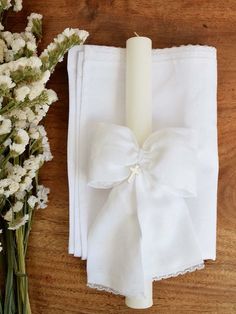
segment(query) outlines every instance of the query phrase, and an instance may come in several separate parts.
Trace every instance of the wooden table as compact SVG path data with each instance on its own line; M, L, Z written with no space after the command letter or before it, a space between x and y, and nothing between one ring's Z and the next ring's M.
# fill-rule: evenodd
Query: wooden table
M136 312L139 313L181 314L186 313L214 313L231 314L236 313L236 89L236 1L232 0L193 0L176 1L134 0L44 0L38 1L24 0L24 10L17 14L11 14L8 19L9 29L20 32L25 26L26 16L32 12L42 13L44 17L44 37L40 48L45 47L57 33L68 27L78 27L88 30L91 34L87 42L89 44L124 46L126 39L133 35L133 31L152 38L154 48L168 47L191 43L216 46L218 51L218 117L220 168L218 210L217 262L206 262L206 270L154 283L154 305L150 310ZM85 262L68 255L68 198L66 146L67 142L68 104L68 86L65 60L57 69L49 85L58 93L59 101L53 105L46 119L46 127L48 131L54 160L46 165L41 176L42 182L51 188L50 203L47 209L38 211L32 231L27 260L30 283L30 294L33 314L112 313L137 313L125 307L123 298L106 293L101 293L86 287Z

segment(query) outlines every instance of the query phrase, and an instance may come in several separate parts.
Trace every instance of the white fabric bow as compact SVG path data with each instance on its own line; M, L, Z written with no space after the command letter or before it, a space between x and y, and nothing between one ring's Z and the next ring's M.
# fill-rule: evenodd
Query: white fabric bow
M181 128L172 128L156 131L148 137L140 149L134 135L129 128L112 124L99 124L96 129L91 149L89 172L89 185L99 189L112 189L106 202L94 221L89 231L88 242L88 260L87 264L88 276L88 285L118 293L127 296L136 296L145 295L145 282L155 279L160 279L186 272L203 266L203 260L195 233L184 198L196 196L195 170L196 166L196 136L193 130Z

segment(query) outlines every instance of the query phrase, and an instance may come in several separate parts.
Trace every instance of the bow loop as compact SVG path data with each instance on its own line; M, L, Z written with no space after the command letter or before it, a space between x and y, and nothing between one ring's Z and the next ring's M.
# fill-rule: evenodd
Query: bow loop
M155 132L148 137L143 146L143 149L150 157L147 163L145 163L145 169L149 175L152 182L152 187L154 188L161 185L171 192L173 194L185 197L191 197L196 195L196 175L197 153L197 139L195 130L184 128L167 128Z
M135 138L132 132L128 128L111 124L99 123L94 133L94 137L92 143L90 158L89 177L89 185L96 188L110 188L118 184L127 178L130 174L130 167L137 163L137 159L139 148Z

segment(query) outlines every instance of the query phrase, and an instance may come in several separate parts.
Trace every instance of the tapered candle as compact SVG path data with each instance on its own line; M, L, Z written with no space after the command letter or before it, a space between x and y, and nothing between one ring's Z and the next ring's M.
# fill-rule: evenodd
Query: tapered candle
M146 37L135 36L127 40L126 45L126 124L134 133L139 144L142 145L144 141L151 132L152 130L152 95L151 72L152 50L152 41ZM145 282L146 290L146 295L143 297L126 297L125 301L127 306L132 308L139 309L147 308L153 306L152 293L152 282Z

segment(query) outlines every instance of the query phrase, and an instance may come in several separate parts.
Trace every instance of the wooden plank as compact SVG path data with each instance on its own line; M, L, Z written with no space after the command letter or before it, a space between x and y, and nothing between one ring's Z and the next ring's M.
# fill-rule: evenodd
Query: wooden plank
M185 44L202 44L216 46L218 50L218 116L219 138L220 170L218 208L218 229L217 262L207 262L205 270L179 277L154 283L154 306L150 309L138 313L180 314L185 313L215 313L230 314L236 313L236 153L236 4L234 0L216 1L202 0L189 1L121 0L66 0L44 0L38 1L24 0L24 10L17 14L11 14L8 19L9 29L16 31L24 29L26 16L32 12L42 13L44 17L44 35L40 48L45 47L57 33L68 27L78 27L88 30L91 34L87 43L94 44L124 47L126 39L135 32L152 38L154 48L168 47ZM68 95L66 65L65 60L57 69L49 85L58 93L59 101L53 105L46 119L46 127L48 131L54 160L45 166L41 176L41 181L51 189L49 208L37 212L29 246L29 253L27 258L30 283L30 294L33 314L112 313L134 313L135 311L125 307L123 298L106 293L98 292L86 287L85 263L67 254L68 232L68 197L66 153L68 106Z

